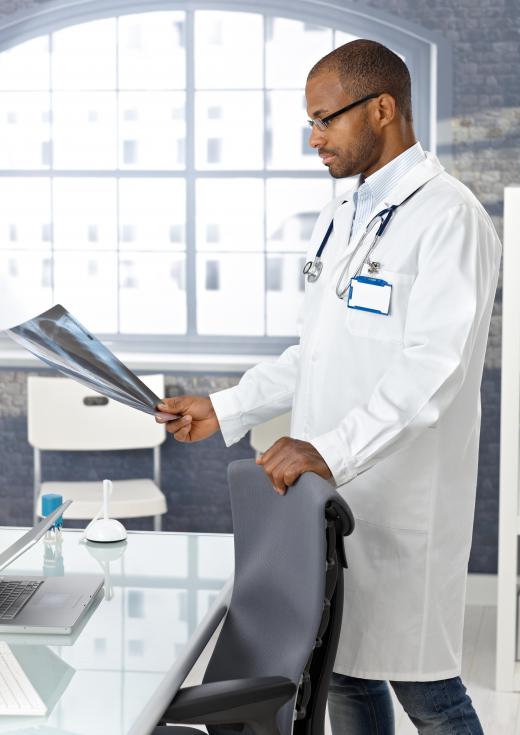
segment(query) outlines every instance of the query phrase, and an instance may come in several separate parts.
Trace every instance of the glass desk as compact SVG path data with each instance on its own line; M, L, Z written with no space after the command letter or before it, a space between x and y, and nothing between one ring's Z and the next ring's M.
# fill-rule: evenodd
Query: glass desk
M15 653L25 672L49 708L47 717L0 717L0 733L55 735L148 735L194 661L225 613L225 601L229 597L230 583L226 583L233 571L233 540L231 535L129 532L127 543L105 546L81 543L82 531L67 530L63 532L62 558L53 558L46 543L41 541L9 566L2 574L64 574L68 572L105 575L105 593L72 636L1 635ZM23 533L23 529L0 528L0 548L5 548Z

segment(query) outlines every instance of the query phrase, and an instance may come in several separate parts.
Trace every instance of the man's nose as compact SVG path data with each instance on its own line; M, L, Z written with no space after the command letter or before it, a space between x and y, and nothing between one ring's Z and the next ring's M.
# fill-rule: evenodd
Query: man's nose
M313 148L323 147L323 145L326 135L325 137L326 130L320 130L317 125L313 125L310 130L309 141L309 146Z

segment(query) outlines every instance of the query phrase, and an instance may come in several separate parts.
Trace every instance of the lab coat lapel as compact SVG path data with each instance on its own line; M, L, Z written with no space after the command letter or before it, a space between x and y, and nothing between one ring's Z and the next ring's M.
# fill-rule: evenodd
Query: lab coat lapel
M352 195L347 198L343 199L343 204L339 207L334 216L334 229L337 234L335 243L338 250L338 255L348 252L350 245L350 234L355 210Z
M435 155L427 152L425 160L419 163L408 172L389 193L383 201L376 202L364 226L359 229L355 236L350 239L345 255L350 254L358 245L366 230L366 226L379 211L393 204L400 204L417 190L433 178L441 173L444 169Z
M444 171L444 167L440 163L436 156L427 152L425 160L413 167L390 192L383 202L378 202L370 216L372 217L383 208L392 205L399 205L430 180Z

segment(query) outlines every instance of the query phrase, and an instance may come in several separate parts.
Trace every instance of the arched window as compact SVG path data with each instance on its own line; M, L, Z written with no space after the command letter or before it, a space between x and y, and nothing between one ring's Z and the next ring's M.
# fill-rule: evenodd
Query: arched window
M96 1L43 9L0 30L0 276L14 284L37 313L58 302L66 306L93 331L125 344L138 342L141 348L213 351L275 351L294 340L303 289L301 271L309 235L318 211L342 186L330 178L315 153L308 146L303 88L308 70L320 57L347 41L364 35L384 42L405 58L413 77L416 130L425 147L435 150L438 112L436 42L354 11L304 2L296 4L241 2L226 10L216 2L198 10L193 3L129 3Z

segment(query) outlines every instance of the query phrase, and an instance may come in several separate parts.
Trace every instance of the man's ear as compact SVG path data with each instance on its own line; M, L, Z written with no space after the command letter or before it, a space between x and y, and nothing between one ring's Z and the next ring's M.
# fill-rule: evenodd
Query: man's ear
M377 106L375 106L375 116L376 124L381 128L385 127L395 119L397 110L395 99L389 93L383 93L377 100Z

